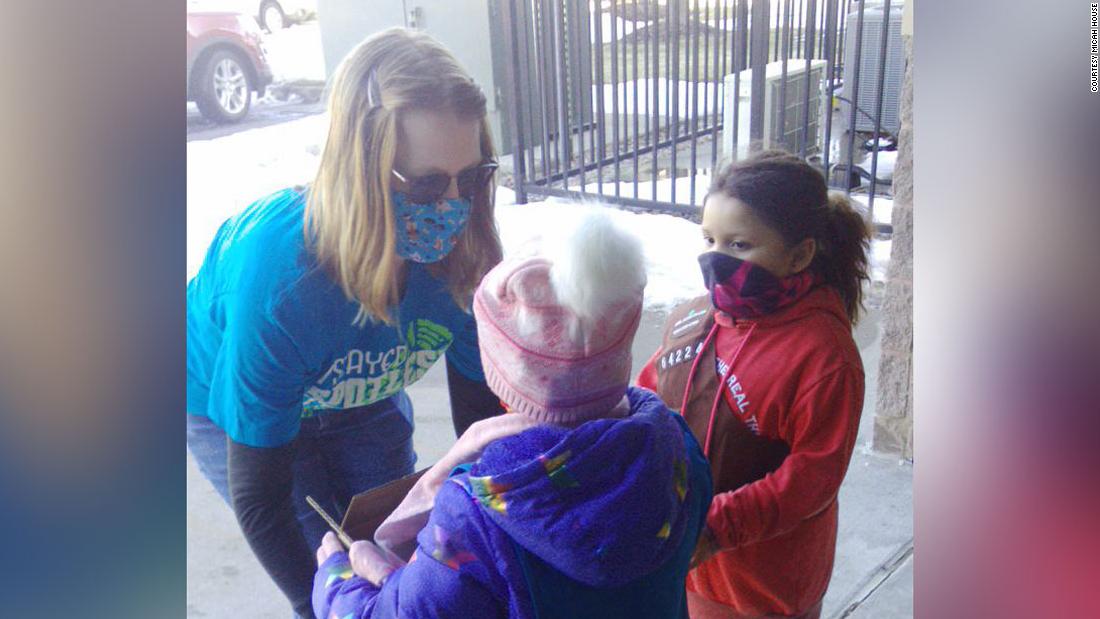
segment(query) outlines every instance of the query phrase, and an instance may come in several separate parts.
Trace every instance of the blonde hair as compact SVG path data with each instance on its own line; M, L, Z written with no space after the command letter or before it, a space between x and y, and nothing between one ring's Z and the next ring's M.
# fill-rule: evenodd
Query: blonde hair
M390 312L399 303L401 259L395 253L395 220L391 195L391 180L401 113L410 110L438 111L481 120L481 157L495 157L486 116L486 97L449 51L428 35L394 27L369 37L344 58L331 81L328 105L330 125L317 174L308 194L305 222L307 242L349 299L361 304L356 325L375 319L393 325ZM501 259L501 247L493 212L493 186L474 196L470 217L453 250L440 262L429 267L434 275L444 278L457 305L468 310L473 293L482 276Z

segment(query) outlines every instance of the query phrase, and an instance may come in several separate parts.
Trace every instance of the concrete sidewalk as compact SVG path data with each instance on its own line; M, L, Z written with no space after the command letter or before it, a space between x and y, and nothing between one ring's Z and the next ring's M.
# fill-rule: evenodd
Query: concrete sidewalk
M912 566L913 538L912 464L897 458L874 453L871 449L880 347L879 312L872 309L856 328L855 337L864 365L866 380L866 395L856 447L838 499L840 504L837 551L832 579L823 606L822 619L856 618L867 619L899 619L913 616L912 588L913 576Z
M854 333L865 365L867 394L856 451L840 493L840 516L838 548L832 581L824 602L823 619L846 617L886 619L912 617L912 534L912 464L870 452L879 352L878 311L872 309ZM187 543L188 617L291 617L290 607L253 557L229 509L201 475L188 452L187 461L188 539ZM419 457L417 468L434 463L454 441L443 363L436 365L422 380L408 390L416 411L415 447ZM665 315L646 311L634 343L635 373L656 348Z

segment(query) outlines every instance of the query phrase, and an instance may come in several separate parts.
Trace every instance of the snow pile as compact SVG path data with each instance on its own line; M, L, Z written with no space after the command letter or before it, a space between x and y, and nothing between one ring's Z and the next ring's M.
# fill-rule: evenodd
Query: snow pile
M870 246L871 272L871 280L874 282L885 282L887 278L887 269L889 262L891 253L892 243L891 239L872 239Z
M880 195L876 195L874 201L873 209L874 209L873 219L876 224L891 224L892 220L893 199L884 197ZM856 208L861 210L861 212L866 213L869 200L869 196L862 194L851 194L850 198Z
M705 292L697 260L702 244L698 226L690 221L670 215L642 214L608 208L608 213L614 222L629 230L642 240L648 276L644 302L647 309L671 309L675 305ZM498 190L496 215L505 255L511 255L539 237L555 238L586 212L588 206L574 202L556 199L525 204L514 204L514 194L505 187Z
M877 155L877 165L874 160L874 152L867 152L859 161L858 165L869 173L875 166L875 176L879 179L876 183L876 188L882 188L884 180L888 190L893 177L894 170L896 166L897 156L897 151L880 150ZM870 180L867 178L861 178L861 186L870 188ZM880 142L884 140L880 137Z
M284 188L311 181L315 174L328 125L328 114L320 114L297 120L246 131L211 140L195 140L187 143L187 278L198 272L206 249L221 223L260 197Z

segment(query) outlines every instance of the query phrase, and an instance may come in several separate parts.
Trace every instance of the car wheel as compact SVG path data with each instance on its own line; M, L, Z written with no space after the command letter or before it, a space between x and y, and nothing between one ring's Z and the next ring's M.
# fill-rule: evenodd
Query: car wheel
M245 117L249 111L253 86L250 75L237 54L229 50L221 49L211 54L199 75L196 102L201 114L209 120L219 123L229 123L239 121Z
M280 5L276 0L264 0L261 5L260 10L260 24L267 32L271 33L283 29L286 22L284 11Z

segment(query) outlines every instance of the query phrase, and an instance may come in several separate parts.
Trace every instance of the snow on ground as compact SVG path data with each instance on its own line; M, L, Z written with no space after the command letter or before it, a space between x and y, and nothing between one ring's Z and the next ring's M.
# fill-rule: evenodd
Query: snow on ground
M310 181L315 173L327 130L328 115L323 114L247 131L220 138L188 142L187 215L187 278L197 273L207 247L221 223L257 199L277 190ZM645 307L665 310L702 292L702 280L696 259L701 247L698 227L688 220L668 215L636 213L608 208L612 218L643 239L649 273ZM554 199L517 206L512 190L500 188L497 195L497 220L506 255L515 252L534 236L553 234L583 214L587 207L575 202ZM884 282L891 246L889 239L872 241L873 279ZM683 177L656 181L658 200L669 200L675 182L679 201L687 201L691 178ZM875 201L876 221L883 216L888 223L891 201L878 197ZM700 200L710 178L698 174L695 181ZM639 182L641 199L652 198L653 184ZM621 195L633 195L633 183L619 183ZM614 183L605 183L604 192L614 194ZM600 197L593 195L590 202L597 203ZM597 188L594 183L587 187L590 192Z
M878 159L875 169L875 175L880 181L884 180L888 182L892 180L897 158L897 150L892 151L880 150L877 155ZM871 172L874 161L873 152L868 151L857 164L869 173ZM870 183L870 179L862 179L861 185L869 187Z
M328 114L319 114L297 120L242 132L211 140L198 140L187 142L187 276L192 278L200 266L207 246L222 222L258 198L280 189L310 181L315 174L328 123Z
M873 238L870 245L871 263L871 280L875 282L885 282L887 278L887 269L891 255L892 243L892 239L881 239Z
M679 303L704 293L702 278L696 258L702 246L701 237L697 225L685 219L669 215L635 213L612 208L605 208L612 220L641 239L645 250L648 278L645 297L645 308L669 310ZM554 238L599 202L595 200L585 203L558 199L514 205L514 192L502 187L497 196L497 220L506 256L518 251L527 243L540 237Z
M275 83L302 80L325 80L325 66L319 24L316 20L292 26L269 34L264 34L264 44L273 74Z
M875 195L873 207L874 211L874 223L890 225L892 220L893 199L879 195ZM866 213L867 208L869 201L869 196L861 194L851 194L850 198L862 212Z

